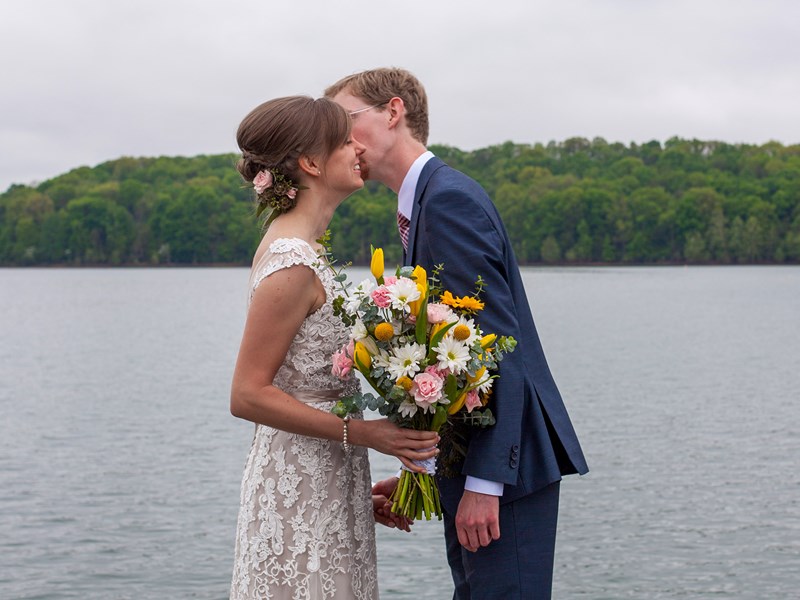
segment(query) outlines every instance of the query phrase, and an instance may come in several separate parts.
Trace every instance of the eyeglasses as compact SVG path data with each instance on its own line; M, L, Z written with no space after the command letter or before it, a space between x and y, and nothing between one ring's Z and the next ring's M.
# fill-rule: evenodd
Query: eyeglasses
M361 113L388 103L388 100L374 105L368 106L363 108L348 112L348 115L352 118Z

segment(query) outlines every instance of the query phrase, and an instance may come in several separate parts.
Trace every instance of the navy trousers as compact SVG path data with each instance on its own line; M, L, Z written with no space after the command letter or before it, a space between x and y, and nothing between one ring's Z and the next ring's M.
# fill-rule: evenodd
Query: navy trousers
M546 600L551 599L553 569L560 482L556 482L536 492L512 502L500 505L500 538L474 553L468 551L459 544L455 524L455 514L443 506L447 555L455 587L453 600Z

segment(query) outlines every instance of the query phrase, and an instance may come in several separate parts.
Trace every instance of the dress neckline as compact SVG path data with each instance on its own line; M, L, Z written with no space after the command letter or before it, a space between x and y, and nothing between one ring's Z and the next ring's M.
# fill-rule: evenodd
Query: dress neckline
M311 250L315 254L313 255L319 256L320 254L319 250L315 249L309 242L302 238L296 237L279 237L269 243L268 250L269 252L273 252L273 247L280 242L293 241L297 241L301 243Z

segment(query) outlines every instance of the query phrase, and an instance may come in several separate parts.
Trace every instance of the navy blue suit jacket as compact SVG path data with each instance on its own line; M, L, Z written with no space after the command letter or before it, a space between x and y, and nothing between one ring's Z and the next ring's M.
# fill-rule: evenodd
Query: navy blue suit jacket
M508 502L536 491L570 473L586 473L588 468L576 435L559 392L550 371L539 339L511 243L494 204L478 183L434 157L427 162L421 173L416 190L405 263L422 266L430 272L434 265L444 264L440 277L444 288L459 296L473 294L478 274L487 282L482 298L487 306L475 318L484 332L512 336L519 342L515 351L505 356L494 384L490 406L497 420L494 426L483 429L473 428L461 474L504 483L503 502ZM442 480L442 498L463 492L463 478L457 490L448 491L446 481Z

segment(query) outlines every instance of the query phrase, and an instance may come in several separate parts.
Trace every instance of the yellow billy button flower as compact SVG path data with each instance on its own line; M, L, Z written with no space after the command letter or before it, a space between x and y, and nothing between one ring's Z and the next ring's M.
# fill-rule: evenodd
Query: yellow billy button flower
M391 340L394 335L394 329L391 323L386 322L382 322L377 325L374 333L376 338L381 341L387 341Z
M409 391L413 385L413 381L409 377L405 376L401 376L401 377L397 379L396 384L404 389L404 390Z
M486 334L481 339L481 346L483 349L487 349L495 343L497 337L496 334Z
M370 268L372 274L376 280L380 280L383 278L384 268L384 254L382 248L375 248L372 254Z
M360 342L356 342L354 349L354 361L359 370L363 369L368 370L371 366L371 356L365 346Z
M471 334L470 329L466 325L460 324L453 329L453 335L455 339L459 341L463 341L469 338Z

